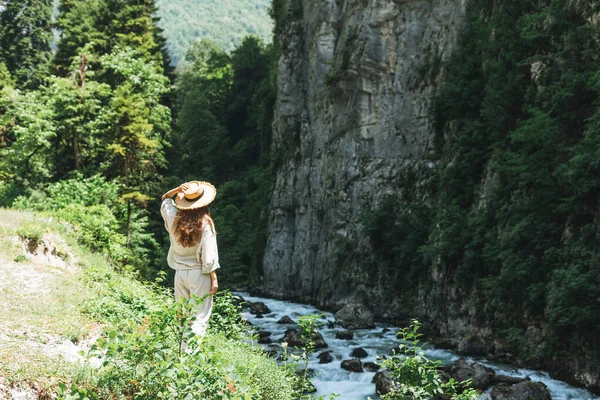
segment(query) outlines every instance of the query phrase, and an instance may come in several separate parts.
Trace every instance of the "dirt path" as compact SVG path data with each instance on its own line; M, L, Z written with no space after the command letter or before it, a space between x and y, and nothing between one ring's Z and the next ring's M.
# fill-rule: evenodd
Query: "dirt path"
M49 399L48 389L55 385L60 377L67 375L81 359L77 352L89 348L89 344L97 337L98 327L80 312L85 299L85 287L82 280L82 271L69 247L59 235L54 233L45 233L39 242L22 240L17 233L22 221L27 220L31 224L31 214L0 209L0 399Z

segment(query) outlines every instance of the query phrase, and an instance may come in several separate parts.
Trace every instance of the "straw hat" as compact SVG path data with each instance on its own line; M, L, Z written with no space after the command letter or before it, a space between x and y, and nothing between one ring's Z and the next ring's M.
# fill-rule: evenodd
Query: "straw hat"
M188 189L179 193L175 198L175 205L178 209L187 210L199 208L206 206L214 200L216 196L216 189L211 183L200 181L187 181Z

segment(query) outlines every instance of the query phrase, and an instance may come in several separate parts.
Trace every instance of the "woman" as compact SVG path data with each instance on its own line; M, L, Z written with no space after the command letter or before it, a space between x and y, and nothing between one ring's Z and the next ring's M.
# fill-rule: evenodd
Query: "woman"
M190 299L191 295L195 295L201 298L208 294L202 303L198 305L198 311L191 329L201 337L205 334L212 309L212 296L218 291L218 284L216 272L219 266L215 227L207 206L213 201L216 195L216 188L208 182L191 181L169 191L162 196L161 214L165 222L165 227L169 233L170 245L167 261L169 266L176 270L174 287L176 301L181 298Z

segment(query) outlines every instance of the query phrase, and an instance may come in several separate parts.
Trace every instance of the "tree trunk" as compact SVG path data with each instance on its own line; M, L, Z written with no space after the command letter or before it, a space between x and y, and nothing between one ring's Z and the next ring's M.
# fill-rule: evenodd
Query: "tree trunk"
M130 246L130 240L131 220L131 201L129 198L127 201L127 241L126 246L129 250Z

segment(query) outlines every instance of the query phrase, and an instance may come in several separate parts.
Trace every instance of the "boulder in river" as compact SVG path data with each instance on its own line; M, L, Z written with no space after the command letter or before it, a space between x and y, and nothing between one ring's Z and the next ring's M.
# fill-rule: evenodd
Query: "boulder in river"
M360 303L348 303L336 313L336 323L347 329L360 329L373 328L375 327L373 317L373 313L364 305Z
M289 347L304 347L304 341L301 336L297 331L296 329L288 329L284 334L282 341L283 342L287 342Z
M351 360L346 360L342 361L341 366L344 369L353 372L364 372L361 361L357 359L353 359Z
M377 372L381 367L377 363L371 362L365 362L363 365L363 367L366 371L371 372Z
M466 355L477 356L484 356L488 354L488 346L484 339L479 336L475 335L470 335L463 338L458 344L457 349L458 353Z
M267 336L268 337L261 337L258 339L258 343L261 344L270 344L272 343L272 339L271 338Z
M391 372L386 370L384 371L377 372L373 378L372 382L375 383L376 389L376 393L380 395L384 395L389 393L393 390L394 386L394 382L391 378Z
M263 338L271 336L271 332L262 330L259 330L258 332L258 336L259 338Z
M328 344L326 343L322 334L317 332L313 337L313 339L315 342L315 349L327 348L328 346Z
M352 351L351 356L357 358L364 358L368 356L368 353L362 348L357 348Z
M277 324L295 324L295 323L290 317L286 315L277 321Z
M551 396L546 385L541 382L526 381L513 385L501 384L493 388L490 395L492 400L551 400Z
M344 330L346 331L342 331L336 332L335 338L337 339L348 340L352 340L353 338L353 332L350 330Z
M255 302L250 305L249 312L256 315L259 314L267 314L271 312L271 310L262 302Z
M485 390L491 385L491 377L495 374L493 370L477 363L470 364L469 365L465 359L461 358L451 364L447 370L448 374L457 381L461 382L472 378L472 383L471 385L473 388Z
M283 342L287 342L289 346L302 348L305 347L305 341L300 333L295 329L292 328L285 331L284 337L280 340ZM328 347L328 345L321 334L317 332L313 335L314 347L315 349L326 348Z
M330 351L323 351L325 352L321 352L317 357L319 359L319 363L322 364L324 364L329 363L333 361L333 356L332 356Z

